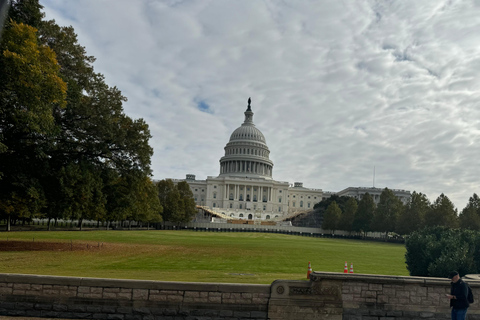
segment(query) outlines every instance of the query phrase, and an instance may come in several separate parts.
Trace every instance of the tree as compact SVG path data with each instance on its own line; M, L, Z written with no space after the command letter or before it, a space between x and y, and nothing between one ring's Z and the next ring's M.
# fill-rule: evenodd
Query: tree
M372 223L372 228L374 231L385 232L385 237L387 237L388 232L394 231L395 229L398 216L403 212L404 208L403 203L395 195L390 189L386 188L382 191L380 196L380 200L376 209L374 215Z
M357 211L355 215L352 227L354 231L366 233L372 230L371 226L374 214L375 208L375 204L372 197L369 193L365 193L359 203Z
M4 203L4 214L12 215L36 214L45 202L44 195L38 174L46 155L45 140L54 134L55 130L53 112L54 108L63 108L66 104L66 85L60 77L59 68L53 50L37 42L36 28L12 21L6 29L0 47L0 148L3 153L0 159L0 168L2 168L2 180L0 180L0 202ZM11 229L7 223L7 230ZM29 208L25 210L27 203Z
M338 229L338 224L342 213L339 207L335 201L333 201L328 207L326 211L325 212L323 221L322 225L322 229L327 230L331 230L333 235L336 232L334 231Z
M458 225L457 215L457 211L452 203L447 196L442 193L435 201L427 212L425 219L426 226L442 226L452 228L456 228Z
M123 104L126 100L118 89L107 85L103 75L93 72L94 57L87 55L84 47L78 44L76 35L72 27L60 27L53 21L44 21L39 0L14 0L9 15L10 19L0 46L0 154L0 167L4 174L0 184L0 201L3 214L13 215L28 214L32 215L45 214L50 220L68 216L80 219L84 217L100 220L122 219L126 218L160 220L158 199L152 198L152 185L147 182L151 173L150 162L153 151L148 142L151 137L148 126L142 119L133 120L124 114Z
M430 208L430 203L428 199L425 194L419 193L414 191L411 196L410 202L406 206L405 210L402 212L398 218L396 229L396 232L403 235L411 234L413 232L424 228L425 222L425 217L427 213Z
M188 222L192 219L196 212L196 208L192 193L187 182L179 182L176 186L171 179L167 179L158 182L157 186L159 199L163 207L163 215L164 221L168 221L176 223Z
M356 199L352 197L350 197L346 203L345 208L343 211L339 221L338 229L350 232L353 230L353 223L356 212L358 208L358 204Z
M196 204L190 187L188 183L184 181L182 181L177 184L177 190L178 188L180 195L182 203L183 201L184 213L179 222L188 222L192 220L194 218L197 211L196 208Z
M474 193L472 197L469 198L469 201L466 206L462 211L459 217L459 224L461 228L466 229L476 230L480 230L480 198Z

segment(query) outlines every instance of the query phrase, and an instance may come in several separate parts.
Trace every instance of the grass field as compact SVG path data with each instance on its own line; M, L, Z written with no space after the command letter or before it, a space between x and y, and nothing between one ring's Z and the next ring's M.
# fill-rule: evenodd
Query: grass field
M0 273L14 273L90 277L154 280L167 281L248 283L268 284L277 279L301 280L306 278L308 262L311 261L313 271L343 272L345 260L353 264L355 273L399 275L408 275L404 259L405 245L367 241L315 238L277 234L257 233L222 233L183 231L110 231L0 232L0 247ZM13 251L6 246L7 237L10 244L21 240L37 244L45 242L65 242L67 250L60 250L46 245L39 251L24 248L25 251Z

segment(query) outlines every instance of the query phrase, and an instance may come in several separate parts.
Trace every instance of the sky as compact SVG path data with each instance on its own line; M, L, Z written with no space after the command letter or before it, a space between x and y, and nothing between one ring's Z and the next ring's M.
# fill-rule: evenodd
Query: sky
M53 19L61 26L73 26L80 42L95 59L94 70L105 75L107 84L119 88L128 99L124 106L125 113L133 119L143 118L149 125L154 152L151 165L154 179L174 178L183 179L188 172L202 180L219 174L219 161L232 132L242 124L249 96L256 127L264 134L274 166L273 177L277 181L302 182L305 187L337 192L349 187L371 187L409 190L424 193L433 202L443 192L461 212L474 192L480 194L480 0L379 0L282 1L176 0L83 0L79 1L41 0L47 19Z

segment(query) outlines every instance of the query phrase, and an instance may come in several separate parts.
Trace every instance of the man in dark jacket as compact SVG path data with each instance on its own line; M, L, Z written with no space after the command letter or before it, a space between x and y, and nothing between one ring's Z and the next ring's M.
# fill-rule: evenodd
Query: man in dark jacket
M452 271L449 275L449 279L451 279L451 288L450 293L447 297L450 301L450 307L452 307L451 316L452 320L465 320L467 311L469 304L467 298L468 293L468 289L467 285L460 277L458 271Z

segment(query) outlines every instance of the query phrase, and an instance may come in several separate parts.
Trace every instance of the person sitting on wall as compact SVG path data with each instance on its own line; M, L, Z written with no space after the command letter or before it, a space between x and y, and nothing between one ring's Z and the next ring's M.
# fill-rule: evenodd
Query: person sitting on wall
M466 283L461 279L457 271L452 271L447 278L451 279L451 286L450 295L447 294L447 298L450 299L450 307L452 307L451 316L451 320L465 320L468 307L469 307L469 303L467 299L468 292L468 288Z

